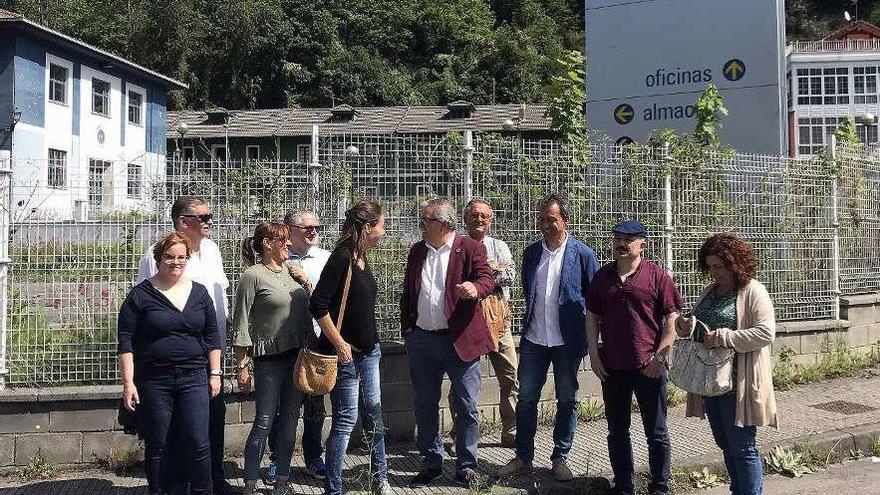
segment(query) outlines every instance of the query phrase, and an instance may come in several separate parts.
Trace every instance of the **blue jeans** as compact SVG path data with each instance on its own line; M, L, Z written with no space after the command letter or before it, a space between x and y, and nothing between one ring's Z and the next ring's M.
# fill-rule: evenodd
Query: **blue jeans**
M553 365L555 392L557 403L553 435L554 447L550 459L567 458L571 448L577 423L577 409L578 371L582 358L577 357L578 353L565 346L546 347L522 338L520 342L520 353L518 373L519 387L519 396L516 408L516 454L519 459L531 463L534 458L534 440L537 428L537 414L541 391L547 379L549 365Z
M725 463L731 482L731 494L736 495L760 495L763 489L762 482L762 460L756 444L756 430L755 426L740 427L735 425L736 405L736 393L732 392L721 396L704 398L705 411L714 437L717 444L722 451Z
M307 466L321 457L323 453L322 435L324 420L326 415L324 403L324 395L317 396L311 395L305 395L303 401L303 430L301 444L305 463ZM275 462L275 443L279 421L274 421L268 437L268 446L270 454L270 459Z
M671 450L666 421L667 416L666 393L667 375L665 370L659 378L650 378L637 371L609 371L609 376L602 384L603 397L609 430L608 439L609 456L614 476L615 487L627 493L634 493L634 477L633 456L630 435L632 397L635 393L640 412L648 445L649 467L651 475L649 491L654 492L667 493L670 476Z
M381 356L380 347L377 343L371 351L363 353L353 353L353 361L346 363L339 362L337 382L330 394L332 406L332 420L330 433L327 443L325 493L329 495L338 495L344 492L342 476L343 465L351 435L359 416L359 404L363 403L367 407L362 416L364 421L363 428L366 434L371 440L371 471L376 479L387 479L387 466L384 437L385 431L381 407L381 393L379 367Z
M454 347L451 335L425 331L416 327L405 336L405 346L409 358L415 417L417 425L417 446L423 458L424 467L430 469L441 469L444 452L439 426L439 405L444 372L448 375L451 383L453 403L449 405L455 410L456 449L458 453L456 469L460 472L466 468L477 469L477 447L479 439L479 418L477 406L481 385L479 358L469 362L461 360Z
M190 481L191 494L212 494L209 434L209 403L210 395L207 376L204 368L182 369L173 367L140 369L136 367L135 376L141 402L138 406L142 420L141 428L145 443L145 471L151 495L163 494L176 484L178 469ZM164 455L168 444L172 421L177 427L174 433L180 436L175 440L176 448L181 449L180 455ZM176 467L164 465L172 458L184 464Z
M275 443L276 450L277 476L285 478L289 477L292 454L300 408L303 401L303 393L295 387L293 377L293 365L296 358L296 353L289 359L278 359L274 360L258 359L254 360L255 412L254 422L245 445L244 481L256 481L259 476L259 468L264 446L274 421L279 421Z

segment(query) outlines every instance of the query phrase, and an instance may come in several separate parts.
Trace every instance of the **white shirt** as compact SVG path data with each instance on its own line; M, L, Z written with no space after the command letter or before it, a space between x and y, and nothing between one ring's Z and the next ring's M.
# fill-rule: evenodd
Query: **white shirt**
M542 242L543 251L536 271L535 290L535 296L532 325L526 337L530 342L547 347L562 346L564 342L559 323L559 304L561 275L565 251L568 239L567 233L565 239L557 249L552 251L548 249L546 243Z
M219 248L215 242L205 237L200 243L198 252L191 252L191 258L187 261L184 271L184 276L205 286L214 304L217 318L218 329L225 335L227 327L226 321L229 314L228 304L226 291L230 284L223 268L222 257ZM136 284L155 275L158 271L153 254L154 245L150 245L148 251L141 257Z
M290 252L288 262L301 267L305 271L310 282L313 288L317 285L323 270L330 256L331 252L314 245L309 247L305 255L301 256ZM317 321L313 319L313 324L315 335L320 336L321 331Z
M505 262L509 265L500 272L495 272L495 281L496 289L501 289L506 300L510 300L510 286L515 282L516 276L516 268L513 261L513 257L509 247L504 241L488 236L483 236L482 241L487 251L487 260L489 263L496 262Z
M426 243L427 251L421 274L421 286L418 297L417 304L418 317L416 325L425 330L448 329L448 323L445 313L445 284L450 255L455 236L454 235L438 249Z

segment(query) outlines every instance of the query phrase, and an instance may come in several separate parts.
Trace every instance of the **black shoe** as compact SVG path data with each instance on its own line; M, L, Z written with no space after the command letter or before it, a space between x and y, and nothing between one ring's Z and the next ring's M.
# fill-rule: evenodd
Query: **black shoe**
M491 490L494 483L491 477L480 473L472 468L464 468L455 475L455 479L459 485L472 490L482 492Z
M410 480L409 487L412 488L420 488L426 486L443 474L441 469L424 468Z
M240 488L233 486L227 482L224 482L213 487L213 495L241 495L244 491Z

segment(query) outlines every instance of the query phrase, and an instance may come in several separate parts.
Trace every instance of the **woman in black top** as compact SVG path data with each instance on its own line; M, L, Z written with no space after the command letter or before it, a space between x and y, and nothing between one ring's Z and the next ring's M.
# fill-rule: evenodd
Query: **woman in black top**
M385 220L380 204L369 201L360 201L347 211L341 237L324 268L310 300L310 311L323 331L317 346L324 352L334 352L340 357L336 387L331 391L332 421L330 434L327 441L325 491L329 495L343 494L342 467L350 436L358 417L359 392L363 394L361 400L367 409L364 419L364 428L372 442L371 454L376 486L374 492L381 495L392 493L388 482L381 403L379 364L381 354L377 333L375 312L377 285L366 258L367 251L377 245L385 233ZM347 275L350 269L352 275L341 329L336 327Z
M176 458L188 460L187 466L181 466L188 474L192 494L212 494L208 421L209 397L216 397L220 390L220 356L222 344L216 321L214 305L205 287L184 277L183 272L191 252L188 240L179 233L175 232L162 237L152 251L158 267L157 274L132 288L121 308L118 320L118 355L120 371L123 381L123 407L140 413L140 426L145 442L145 468L150 494L163 494L172 487L168 474L177 471L161 465L170 425L178 424L181 443L188 450ZM210 364L210 381L204 369Z

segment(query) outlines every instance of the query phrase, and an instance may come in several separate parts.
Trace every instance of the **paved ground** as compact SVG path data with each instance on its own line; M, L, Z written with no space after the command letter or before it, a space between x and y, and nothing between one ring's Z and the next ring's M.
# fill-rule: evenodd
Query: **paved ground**
M778 400L781 417L780 429L759 428L759 443L764 450L778 443L806 438L824 432L870 424L880 424L880 372L873 370L855 378L840 379L799 387L793 391L778 393ZM121 477L100 471L78 471L65 474L66 479L44 482L22 484L13 479L0 480L0 495L92 495L118 494L123 495L146 494L145 480L140 476ZM589 487L606 485L601 476L610 471L605 438L607 430L604 421L579 424L570 462L573 471L581 477L574 484L583 495L594 492ZM685 418L683 405L670 410L669 420L674 466L696 465L718 454L706 422L692 418ZM553 484L548 478L549 454L552 449L552 428L545 426L540 429L536 442L536 475L500 480L502 487L529 489L537 484L546 487ZM412 445L398 445L389 449L390 483L396 487L405 486L406 481L420 469L419 457ZM511 459L512 450L501 448L494 439L485 437L480 447L481 465L487 473ZM401 494L467 493L466 489L456 488L452 482L453 463L450 459L444 467L445 475L434 487L418 490L401 488L396 491ZM634 413L632 434L636 463L644 467L648 461L639 415ZM292 478L295 493L321 494L322 485L305 477L297 470ZM367 457L352 452L347 459L346 479L356 479L367 467ZM234 484L240 484L240 462L227 470ZM830 490L802 493L850 493ZM880 493L877 489L851 493ZM302 458L295 458L294 464L302 466ZM788 492L766 490L771 494Z
M772 476L765 479L764 491L768 494L777 495L867 495L880 493L880 458L867 458L831 466L827 469L795 479L778 476ZM712 489L700 492L701 495L729 495L728 487L717 487Z

